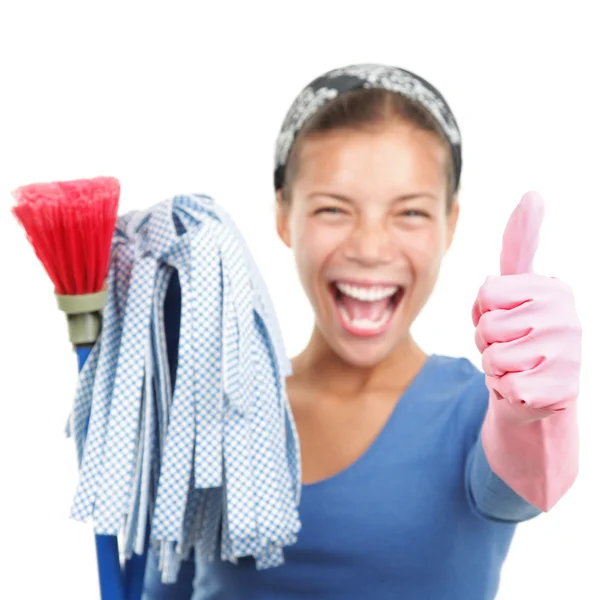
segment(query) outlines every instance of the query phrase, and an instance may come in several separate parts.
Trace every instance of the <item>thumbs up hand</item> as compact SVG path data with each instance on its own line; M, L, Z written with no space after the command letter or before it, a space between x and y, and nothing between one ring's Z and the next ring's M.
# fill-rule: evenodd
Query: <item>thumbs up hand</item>
M476 344L482 355L482 365L486 378L486 384L493 398L511 404L513 417L529 419L564 411L578 397L581 362L581 326L575 310L573 295L569 287L557 279L533 274L532 267L543 217L543 200L539 194L532 192L525 195L510 217L504 233L500 263L501 275L488 278L480 289L472 310Z

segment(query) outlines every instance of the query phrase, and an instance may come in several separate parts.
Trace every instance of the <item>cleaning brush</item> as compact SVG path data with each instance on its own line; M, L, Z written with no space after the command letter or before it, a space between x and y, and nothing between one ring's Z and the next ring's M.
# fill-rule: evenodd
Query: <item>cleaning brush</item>
M18 188L12 193L18 203L13 208L13 213L23 226L28 239L54 285L58 305L67 315L70 341L75 345L89 345L95 342L100 332L101 322L101 311L106 301L105 280L108 268L112 238L116 220L120 189L118 180L107 177L93 179L29 185Z
M80 370L84 368L102 329L102 312L107 299L106 281L120 193L119 180L109 177L68 181L30 184L19 188L12 193L17 202L11 211L22 225L30 243L53 283L58 307L66 314L70 341L76 349ZM96 535L96 547L102 599L120 600L125 598L117 541L114 536ZM94 356L87 369L93 366Z

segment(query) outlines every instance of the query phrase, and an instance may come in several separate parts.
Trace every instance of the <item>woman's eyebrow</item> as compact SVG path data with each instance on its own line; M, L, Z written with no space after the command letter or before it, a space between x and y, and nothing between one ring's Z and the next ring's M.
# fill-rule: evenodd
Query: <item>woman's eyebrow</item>
M322 197L326 196L327 197L336 199L343 202L350 203L354 201L350 198L341 194L331 192L321 191L315 191L308 195L308 198L311 199L318 197Z
M420 198L427 198L438 201L439 197L431 192L421 191L401 195L394 198L391 203L404 202ZM338 193L322 191L316 191L308 195L309 199L326 196L346 203L351 203L354 201L349 197Z

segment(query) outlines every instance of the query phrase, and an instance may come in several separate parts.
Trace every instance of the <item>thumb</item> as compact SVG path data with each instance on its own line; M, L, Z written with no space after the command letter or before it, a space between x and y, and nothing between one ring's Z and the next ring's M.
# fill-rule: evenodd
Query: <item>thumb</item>
M533 262L539 241L539 234L544 214L544 202L542 196L534 190L524 195L522 199L511 215L504 231L500 263L500 275L514 275L528 273L532 271Z

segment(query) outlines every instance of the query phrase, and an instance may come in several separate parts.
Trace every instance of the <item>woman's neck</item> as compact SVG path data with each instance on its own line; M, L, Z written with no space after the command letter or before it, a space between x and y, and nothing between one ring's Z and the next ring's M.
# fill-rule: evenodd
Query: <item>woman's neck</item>
M325 393L329 391L338 396L354 396L371 390L396 389L406 387L422 367L427 356L410 335L387 357L379 363L368 368L358 367L342 360L326 342L316 327L308 344L304 351L292 360L294 376L312 387L316 387Z

